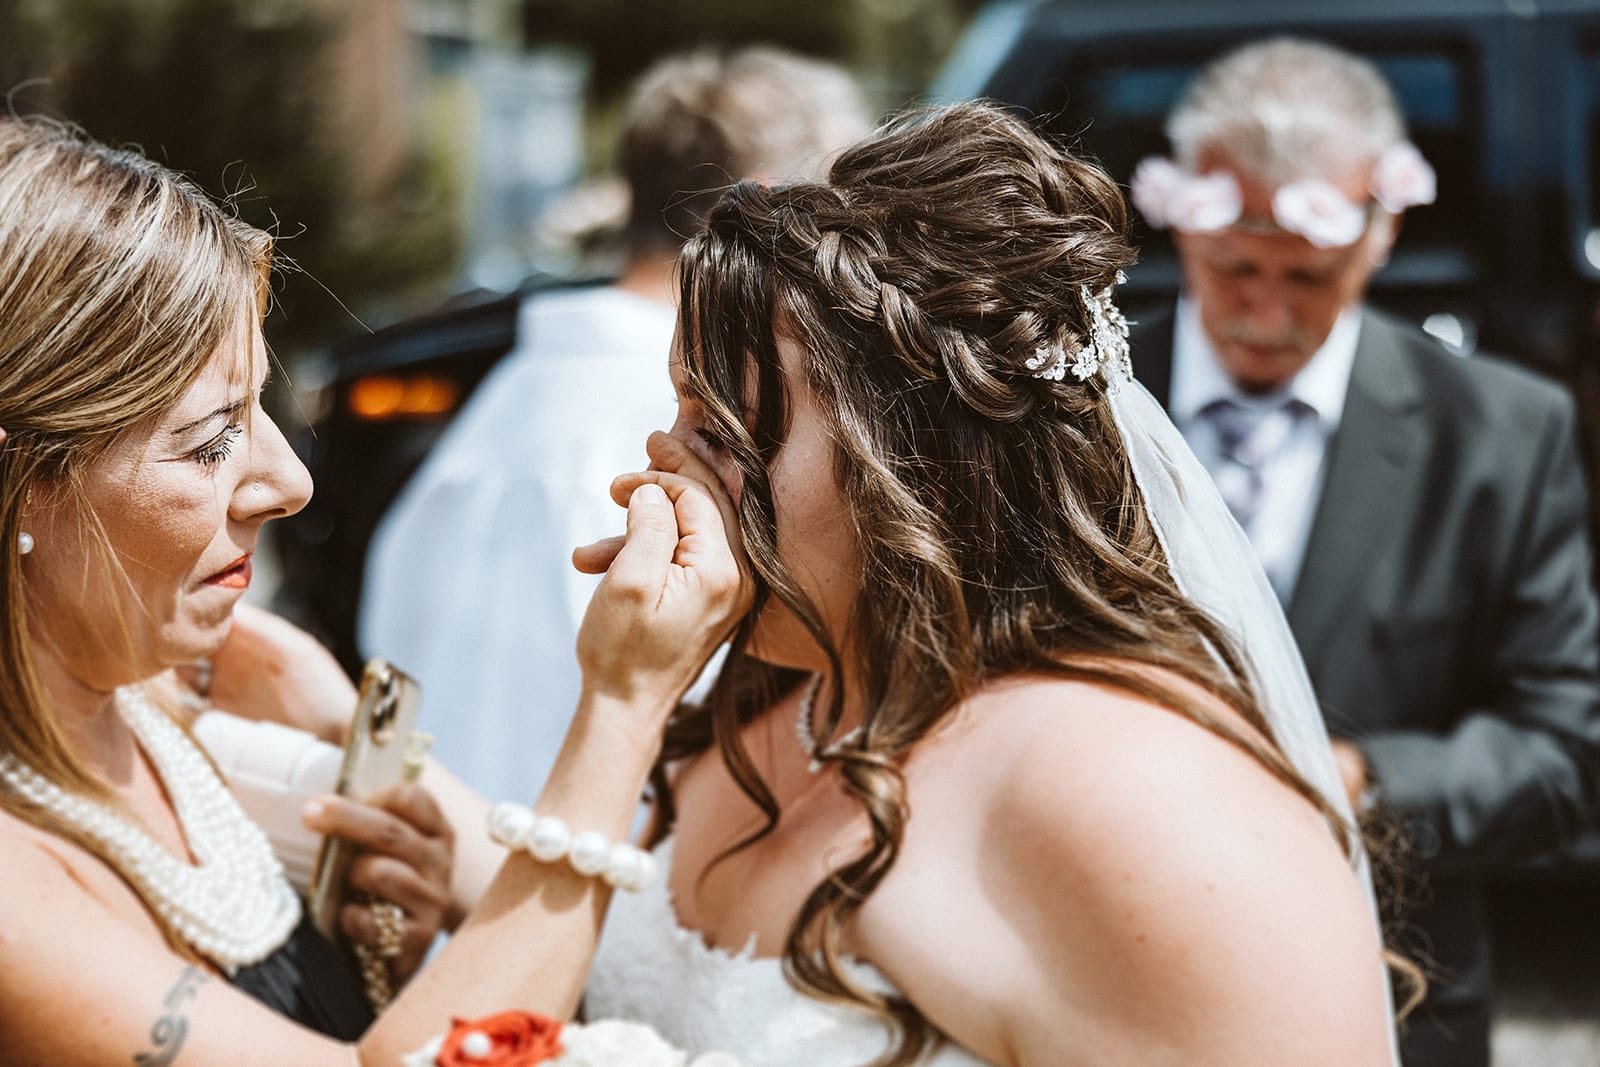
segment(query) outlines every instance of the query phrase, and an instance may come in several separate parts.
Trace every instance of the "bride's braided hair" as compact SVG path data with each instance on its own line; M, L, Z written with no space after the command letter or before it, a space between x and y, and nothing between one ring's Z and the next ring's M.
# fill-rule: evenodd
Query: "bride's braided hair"
M874 1010L893 1025L898 1038L883 1065L914 1063L939 1036L906 999L860 988L839 965L841 929L895 862L909 812L900 762L964 697L991 678L1027 669L1115 685L1172 707L1244 749L1338 824L1337 816L1276 749L1225 635L1174 587L1141 500L1099 379L1041 380L1025 364L1041 348L1076 349L1091 327L1082 292L1099 293L1133 257L1120 190L1102 170L1055 148L1002 109L981 102L908 115L841 155L824 183L769 188L746 182L729 189L682 255L680 318L686 386L741 471L740 526L758 581L757 603L736 636L732 656L704 708L684 707L669 728L662 764L717 744L739 786L766 812L767 824L735 850L772 831L779 809L738 739L739 729L798 680L742 654L756 616L774 597L804 622L839 671L858 675L868 708L860 741L829 756L871 823L871 845L810 892L785 946L785 973L805 993ZM780 559L768 468L785 441L787 408L775 336L781 332L807 353L804 373L832 430L837 478L861 552L862 574L846 635L832 635ZM1239 710L1259 734L1251 737L1162 681L1152 665L1199 684ZM660 773L656 780L670 824L671 792ZM830 732L841 711L838 696L823 717Z

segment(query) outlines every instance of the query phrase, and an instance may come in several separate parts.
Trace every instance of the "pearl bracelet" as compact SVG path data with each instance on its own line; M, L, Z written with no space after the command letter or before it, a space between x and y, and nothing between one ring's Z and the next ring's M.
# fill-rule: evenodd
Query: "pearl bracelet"
M604 835L591 831L574 834L562 819L535 813L531 808L511 802L500 802L492 808L488 817L488 835L493 841L511 850L524 850L542 863L555 863L564 859L581 875L600 878L610 886L632 892L642 891L654 883L659 870L653 855L626 843L612 843Z

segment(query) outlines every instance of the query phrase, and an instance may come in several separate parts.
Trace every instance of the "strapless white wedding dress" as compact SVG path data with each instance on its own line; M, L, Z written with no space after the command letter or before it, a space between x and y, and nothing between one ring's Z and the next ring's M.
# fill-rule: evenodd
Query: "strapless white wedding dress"
M754 938L739 954L707 947L699 933L679 926L664 876L643 893L615 893L586 991L585 1012L589 1019L623 1019L646 1023L691 1055L718 1050L735 1056L743 1067L860 1067L883 1053L889 1046L888 1030L875 1017L860 1011L819 1001L798 992L784 978L779 959L754 957ZM948 1044L920 1062L923 1067L990 1067L969 1053ZM881 973L866 963L849 961L849 973L868 987L885 993L895 989ZM663 872L670 870L670 839L657 846L656 856Z

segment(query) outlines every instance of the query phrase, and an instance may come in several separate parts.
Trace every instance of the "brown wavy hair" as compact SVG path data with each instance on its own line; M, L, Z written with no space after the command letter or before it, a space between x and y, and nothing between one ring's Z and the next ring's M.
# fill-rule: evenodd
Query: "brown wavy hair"
M1082 291L1100 293L1133 258L1122 193L1104 171L1048 143L1023 121L993 104L969 103L904 115L839 157L825 182L773 188L742 182L724 196L681 258L680 336L684 338L685 386L742 473L739 524L758 584L755 608L737 630L727 665L704 705L683 707L670 725L656 781L666 829L674 815L664 766L715 745L739 786L765 812L765 825L729 850L743 848L775 828L780 810L739 739L739 729L800 680L744 653L756 617L774 598L802 620L839 674L858 677L868 705L860 738L827 757L869 819L871 844L810 892L786 941L784 972L803 993L872 1010L890 1025L895 1039L880 1065L910 1065L942 1038L907 999L860 988L840 967L841 929L896 861L909 813L900 763L968 695L997 677L1030 670L1115 686L1173 709L1236 745L1321 811L1344 846L1351 840L1340 817L1277 749L1227 633L1178 591L1148 518L1099 379L1040 380L1024 365L1040 348L1077 350L1092 326ZM776 342L780 333L806 352L804 374L835 440L834 469L864 563L846 634L832 635L779 556L768 468L785 442L787 403ZM1162 681L1162 672L1197 684L1239 712L1254 734ZM842 715L842 684L822 718L826 737Z
M0 448L0 749L70 793L114 803L110 790L76 757L52 710L35 662L33 615L50 610L32 590L17 542L28 505L74 508L73 518L101 537L96 558L84 561L114 576L121 570L82 489L82 476L122 435L171 409L249 313L265 311L272 244L269 234L240 222L187 179L138 154L98 144L70 126L49 120L0 118L0 423L7 435ZM9 790L0 787L0 808L50 833L72 840L121 873L116 861L90 838ZM150 900L143 901L175 952L193 959L193 953Z

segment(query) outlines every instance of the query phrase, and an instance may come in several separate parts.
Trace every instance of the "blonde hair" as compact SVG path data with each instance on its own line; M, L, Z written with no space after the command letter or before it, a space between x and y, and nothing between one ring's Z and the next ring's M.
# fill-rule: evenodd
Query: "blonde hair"
M81 476L121 435L170 409L195 379L247 309L264 310L271 255L270 235L238 221L187 179L133 152L109 148L58 122L0 118L0 429L0 570L5 588L0 610L0 748L65 790L105 800L110 792L75 756L50 709L32 652L29 581L18 546L21 514L37 493L81 510L92 531L96 525L84 504ZM11 792L0 789L0 809L82 845L117 869L103 850ZM152 908L173 947L186 951ZM113 558L101 535L102 563Z

